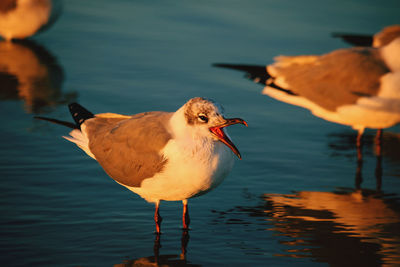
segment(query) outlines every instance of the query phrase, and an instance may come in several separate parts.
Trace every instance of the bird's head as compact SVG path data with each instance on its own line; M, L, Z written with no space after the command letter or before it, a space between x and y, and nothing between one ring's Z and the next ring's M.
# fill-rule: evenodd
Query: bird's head
M194 131L198 135L210 138L216 141L220 141L226 145L241 159L240 153L227 134L225 127L239 123L247 126L247 124L243 119L237 118L225 118L223 114L224 111L222 106L218 103L210 99L197 97L189 100L184 106L184 116L187 125L192 127Z

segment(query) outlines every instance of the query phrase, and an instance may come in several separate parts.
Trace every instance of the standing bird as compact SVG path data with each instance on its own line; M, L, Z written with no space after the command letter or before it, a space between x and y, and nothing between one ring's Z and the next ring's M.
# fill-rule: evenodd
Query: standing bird
M223 109L221 105L209 99L197 97L190 100L175 112L147 112L129 116L111 113L93 114L78 104L74 103L69 105L70 112L74 119L75 123L66 122L50 118L40 117L36 118L60 124L71 128L70 137L63 137L77 145L90 156L99 162L107 174L117 182L140 196L149 202L155 203L156 208L154 217L156 225L156 232L160 234L162 218L159 213L159 205L161 200L183 202L183 229L188 229L190 222L187 199L205 194L220 184L233 167L234 159L232 152L241 159L240 153L227 134L225 127L240 123L247 126L246 122L239 118L226 119L223 115Z
M400 123L400 35L385 46L376 47L357 47L337 50L323 55L281 56L275 58L275 63L267 66L242 65L234 64L214 64L214 66L245 71L251 79L266 86L262 93L283 102L309 109L314 115L329 121L349 126L358 131L357 144L359 161L361 158L361 138L365 128L379 129L378 134L382 133L380 129L387 128Z
M58 18L61 14L62 8L62 4L61 0L0 0L0 34L5 40L9 41L13 39L23 39L31 36L38 32L46 29L52 25Z

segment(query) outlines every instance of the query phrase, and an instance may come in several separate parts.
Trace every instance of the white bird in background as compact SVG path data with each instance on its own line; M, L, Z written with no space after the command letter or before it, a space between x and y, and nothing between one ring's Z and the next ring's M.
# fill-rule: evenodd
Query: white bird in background
M356 47L345 49L339 49L323 55L281 56L275 58L275 63L265 66L230 64L213 64L216 66L244 71L248 73L248 77L266 86L262 93L280 101L308 109L316 116L332 122L350 126L358 131L357 148L361 147L361 138L365 128L379 129L376 140L380 139L381 129L390 127L400 123L400 33L398 29L394 35L392 31L384 31L379 35L381 39L385 39L386 45L375 47ZM390 32L391 40L381 36L386 32ZM360 148L358 155L361 160Z
M9 41L13 39L23 39L31 36L40 31L42 31L50 27L58 18L61 14L62 8L62 4L61 0L0 0L0 34L5 40Z
M156 208L154 217L156 224L156 230L159 234L162 219L159 213L159 205L161 200L183 202L183 228L188 229L190 221L187 202L189 198L203 195L220 184L228 174L233 166L235 153L240 159L242 157L226 132L225 127L240 123L247 126L246 122L239 118L225 119L222 106L212 100L198 97L190 100L175 112L147 112L129 116L110 113L106 113L94 115L76 103L68 105L76 124L43 117L35 117L63 125L74 129L66 139L76 144L90 156L99 162L107 174L117 182L140 196L149 202L155 203Z

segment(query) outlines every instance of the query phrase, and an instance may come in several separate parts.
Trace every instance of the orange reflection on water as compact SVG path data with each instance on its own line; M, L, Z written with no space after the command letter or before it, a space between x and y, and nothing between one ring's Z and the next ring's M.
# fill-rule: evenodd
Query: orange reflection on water
M201 265L191 263L186 259L187 247L190 238L188 230L183 230L181 238L181 255L170 254L164 255L160 255L161 243L161 234L155 234L155 240L153 245L153 249L154 255L145 257L141 257L129 260L124 260L123 263L119 263L112 266L117 267L143 266L161 266L165 267L172 266L186 266L197 267Z
M37 44L32 41L24 40L23 41L9 42L4 41L0 43L0 82L1 86L0 95L0 100L13 100L20 99L24 101L26 113L42 113L49 107L67 103L76 99L78 93L62 93L61 89L64 78L64 73L62 68L58 63L55 57L48 52L44 47Z
M318 258L324 257L324 250L327 255L335 255L335 250L340 254L345 250L354 251L354 247L358 247L363 250L359 253L369 253L367 258L375 255L372 260L380 262L384 265L400 264L400 214L394 207L392 202L384 199L381 193L369 190L356 190L352 191L324 192L305 191L287 195L273 194L265 194L264 198L272 209L266 212L272 215L273 230L292 239L281 243L295 248L285 250L289 254L281 254L276 256L302 257L306 255ZM362 255L357 256L351 255L359 260Z

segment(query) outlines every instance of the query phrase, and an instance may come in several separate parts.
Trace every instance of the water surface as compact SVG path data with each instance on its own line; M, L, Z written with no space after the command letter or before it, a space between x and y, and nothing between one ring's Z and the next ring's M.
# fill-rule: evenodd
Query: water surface
M64 2L64 12L52 28L29 41L10 44L0 43L0 117L3 126L0 131L1 217L0 262L5 266L118 266L156 262L167 265L212 266L218 265L237 266L247 265L260 266L364 266L399 265L400 230L400 130L399 125L383 132L382 159L376 157L372 129L366 132L362 166L357 163L355 145L356 132L348 127L327 122L312 116L308 111L273 100L261 94L262 88L231 71L214 68L210 64L217 62L269 64L276 55L318 54L349 46L339 40L330 37L331 32L375 33L387 25L399 23L399 1L339 1L295 3L288 1L181 1L84 1L70 0ZM181 229L181 203L162 202L163 232L159 241L154 234L153 206L117 184L104 173L97 163L71 144L59 137L68 133L64 128L32 119L37 114L71 120L65 103L77 101L94 113L109 112L129 114L152 110L175 111L187 100L195 96L211 97L223 104L228 116L245 118L250 128L231 126L230 134L243 156L223 184L208 194L189 201L192 223L188 236Z

